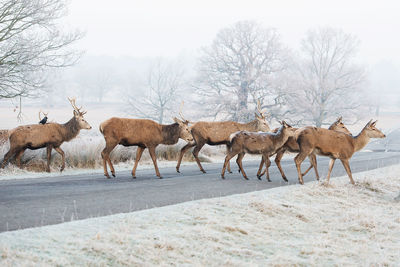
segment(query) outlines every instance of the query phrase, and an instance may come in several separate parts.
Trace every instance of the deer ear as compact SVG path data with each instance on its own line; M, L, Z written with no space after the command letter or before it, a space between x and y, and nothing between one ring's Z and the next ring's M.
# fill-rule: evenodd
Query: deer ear
M336 122L338 123L342 122L342 116L338 117Z
M259 119L260 118L256 112L255 114L255 118Z
M372 126L375 126L377 122L377 119L375 122L371 123Z
M74 110L73 113L75 117L78 117L79 115L79 113Z

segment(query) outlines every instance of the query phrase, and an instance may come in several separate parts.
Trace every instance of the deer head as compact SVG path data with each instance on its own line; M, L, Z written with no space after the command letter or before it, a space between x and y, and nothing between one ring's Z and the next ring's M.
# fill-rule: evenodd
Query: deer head
M342 132L347 134L352 135L352 134L345 126L342 121L342 116L341 116L336 119L336 120L329 128L329 130L334 130Z
M257 108L258 114L256 111L255 116L256 120L257 118L258 125L258 129L261 131L265 132L270 131L270 128L266 120L266 111L263 112L261 109L261 104L259 98L257 101Z
M75 103L76 99L74 98L70 99L69 97L68 99L72 106L74 110L73 113L75 119L78 123L81 129L88 129L88 130L92 128L89 124L84 118L83 116L88 112L84 111L81 111L82 107L78 109Z
M368 137L373 138L385 138L386 136L386 135L382 133L379 129L376 128L376 125L377 121L373 122L372 123L372 119L371 119L364 128Z
M189 121L185 120L181 120L175 117L174 119L173 117L174 122L178 123L179 125L179 137L184 140L188 142L192 142L194 140L192 134L191 135L191 130L189 125Z
M281 126L283 131L287 133L289 137L290 136L294 136L295 135L295 131L296 131L293 127L284 121L280 121Z

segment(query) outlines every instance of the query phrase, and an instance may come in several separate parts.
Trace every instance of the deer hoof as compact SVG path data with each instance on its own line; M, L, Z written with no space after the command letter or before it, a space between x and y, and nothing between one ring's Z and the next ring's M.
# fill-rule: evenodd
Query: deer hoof
M112 176L115 177L116 177L115 173L112 173Z
M250 180L246 177L244 177L245 180Z
M108 174L104 174L104 177L105 175L107 179L110 179L110 176Z
M221 175L221 178L224 179L225 179L224 175Z
M132 175L132 178L135 179L137 179L135 178L137 177Z
M269 182L271 182L271 180L269 179L266 180Z
M157 177L160 179L163 179L163 177L161 176Z
M180 173L180 170L178 169L175 170L177 171L175 172Z
M261 176L259 175L257 175L257 177L260 181L261 180Z

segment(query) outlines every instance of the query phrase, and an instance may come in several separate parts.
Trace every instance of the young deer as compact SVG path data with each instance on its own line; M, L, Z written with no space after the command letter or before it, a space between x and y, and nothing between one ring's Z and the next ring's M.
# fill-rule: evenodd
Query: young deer
M9 132L10 150L5 155L1 167L4 168L10 158L14 155L16 155L16 160L17 164L21 169L21 158L25 150L28 149L34 150L46 147L47 149L47 166L46 171L50 173L51 152L53 148L62 156L62 165L60 171L63 171L65 167L65 156L64 152L60 147L63 142L69 141L77 136L81 129L92 129L89 124L82 116L87 113L79 110L82 108L76 108L75 99L69 99L70 102L74 110L73 113L73 117L65 124L52 123L28 125L20 126L14 129Z
M224 180L225 169L230 159L236 155L238 155L236 161L243 176L247 180L248 180L247 176L243 169L242 164L242 160L245 154L245 153L256 154L262 154L264 158L269 160L269 157L285 144L289 137L294 135L293 128L284 121L281 122L282 125L276 133L260 133L244 131L240 131L235 133L231 135L230 142L230 150L225 158L225 160L221 174L221 176Z
M306 127L299 129L296 133L296 137L300 150L299 154L294 159L298 173L298 177L300 184L304 184L303 177L301 170L301 164L306 157L312 154L316 154L330 157L331 159L329 164L329 168L327 176L327 183L329 183L330 175L336 159L340 159L349 177L351 183L354 184L350 167L349 162L350 159L355 152L361 150L369 142L370 138L384 138L385 136L382 132L375 127L377 121L373 122L370 120L358 135L354 137L347 134L335 131L331 131L326 129L313 127Z
M160 144L172 145L177 143L180 137L188 142L192 142L193 138L189 130L188 121L182 121L176 118L174 118L175 123L168 125L159 124L151 120L143 119L118 118L114 117L102 122L99 128L105 139L106 145L101 154L103 159L104 175L108 178L110 178L107 169L107 162L111 170L112 175L115 177L115 171L110 159L109 155L116 145L131 146L138 146L135 162L132 172L132 177L136 178L135 172L139 161L144 150L148 148L155 168L156 174L160 179L161 177L157 164L155 151L156 147Z
M288 181L280 163L283 156L286 151L299 153L299 146L294 136L291 136L285 144L277 152L275 158L275 162L281 174L283 180L287 182ZM351 135L351 133L345 126L342 121L342 117L338 117L334 123L332 123L328 129L345 133ZM317 168L316 154L310 154L309 156L310 164L309 168L302 174L304 176L314 167L315 172L317 181L319 178L319 174ZM264 164L264 160L262 157L257 175L257 177L260 179L266 172L267 180L270 181L269 177L269 173L268 169L270 165L269 159L266 164L267 168L261 173ZM279 128L277 128L272 131L277 132ZM299 128L293 128L296 132Z
M214 145L229 144L230 140L230 135L238 131L242 131L243 130L253 132L261 131L266 132L271 129L266 121L266 116L261 110L260 102L258 100L257 107L259 114L255 113L255 119L248 123L240 123L231 121L215 122L208 122L200 121L191 126L191 131L194 141L187 144L181 149L176 168L178 173L184 153L192 147L195 147L192 153L200 170L204 173L206 173L202 166L198 157L199 152L205 144ZM231 172L229 162L228 164L228 171ZM227 153L230 151L227 145Z

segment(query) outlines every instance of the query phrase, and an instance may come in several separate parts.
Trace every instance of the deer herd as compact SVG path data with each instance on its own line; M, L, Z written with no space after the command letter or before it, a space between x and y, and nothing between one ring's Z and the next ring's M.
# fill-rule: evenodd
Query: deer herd
M225 179L225 169L231 172L229 161L236 156L236 162L244 178L248 179L241 162L246 153L262 155L257 175L259 180L265 174L268 181L271 181L268 170L271 164L269 157L275 155L276 164L284 181L288 181L280 163L285 152L297 153L294 159L297 170L299 183L304 184L303 176L314 167L317 181L319 178L316 155L320 155L330 157L329 167L326 182L329 183L330 175L336 159L340 159L349 177L351 183L354 184L350 167L349 161L353 154L365 147L371 138L385 138L384 134L376 128L376 121L369 121L357 136L353 136L343 123L340 116L328 129L309 126L298 128L292 127L284 121L280 122L281 126L271 131L259 101L254 120L247 123L240 123L232 121L212 122L201 121L194 123L185 120L180 111L180 119L174 117L174 123L168 125L160 124L148 119L111 118L101 123L99 129L105 140L105 147L101 152L105 177L110 178L107 168L107 163L112 174L115 178L115 170L110 158L110 153L117 145L130 146L137 146L136 157L131 177L136 178L136 170L143 151L148 148L157 176L162 178L157 165L155 149L159 144L170 145L176 144L180 138L188 143L181 149L175 171L180 172L180 167L183 156L190 148L194 147L192 154L201 172L206 172L200 162L198 155L204 145L226 145L227 152L222 169L221 178ZM82 128L88 130L92 128L84 118L85 112L76 106L75 99L68 99L73 108L73 116L68 122L61 124L47 121L47 113L43 113L46 119L41 119L39 112L40 124L26 125L7 131L10 147L1 164L2 169L14 155L17 165L21 168L21 157L26 149L36 150L42 148L47 148L47 162L46 171L50 173L51 150L55 149L62 157L61 172L65 167L65 153L60 147L65 141L69 141L77 136ZM301 171L301 164L307 156L311 164L303 174Z

